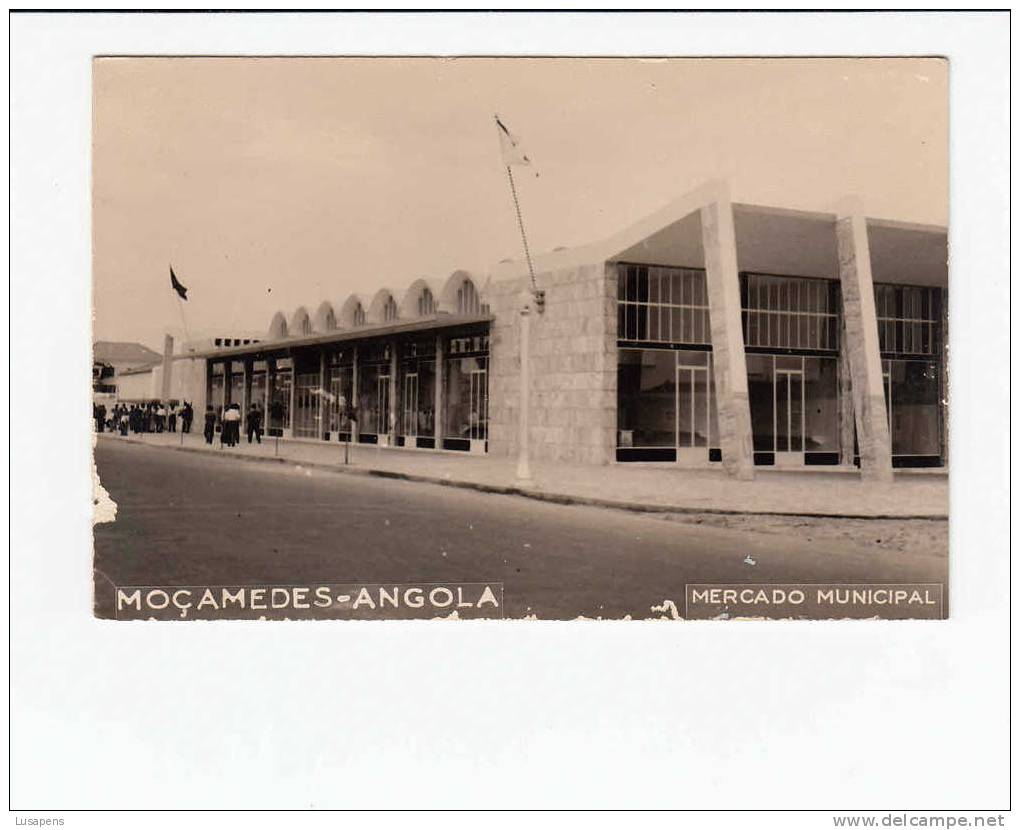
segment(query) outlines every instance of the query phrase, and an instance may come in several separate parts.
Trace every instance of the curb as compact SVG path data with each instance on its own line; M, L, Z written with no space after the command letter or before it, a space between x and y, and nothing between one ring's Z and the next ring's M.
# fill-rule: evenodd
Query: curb
M518 496L556 504L599 507L638 513L829 519L920 521L948 521L947 515L904 514L866 514L811 512L740 510L674 505L653 505L596 497L581 496L524 488L513 485L497 485L375 468L355 467L311 461L301 461L279 456L259 456L239 454L230 457L244 462L285 464L344 475L357 475L474 490L490 494ZM218 451L200 447L154 444L136 438L99 434L98 437L152 448L223 457Z

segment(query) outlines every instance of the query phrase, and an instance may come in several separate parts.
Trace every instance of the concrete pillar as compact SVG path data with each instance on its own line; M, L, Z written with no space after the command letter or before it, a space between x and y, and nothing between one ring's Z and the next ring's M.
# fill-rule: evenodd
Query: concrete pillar
M293 437L294 433L293 426L295 418L297 363L296 357L292 353L290 356L290 387L288 413L285 429L288 433L288 437Z
M713 369L723 466L731 476L743 480L754 479L753 451L746 362L742 330L739 277L732 205L728 198L720 198L701 209L702 236L707 282L713 355Z
M436 358L435 367L434 412L434 427L435 449L441 449L443 437L443 417L445 365L444 339L441 334L436 334L435 354Z
M251 398L253 363L252 357L246 357L243 363L243 401L241 405L242 415L246 418L252 402Z
M275 360L267 355L266 362L266 366L264 390L263 413L263 428L268 430L269 422L269 411L271 399L271 391L272 387L275 382Z
M162 380L161 399L165 404L170 398L173 363L174 339L170 334L166 334L164 340L164 348L162 370Z
M231 398L232 384L232 367L233 361L228 359L223 362L223 410L225 411L228 405L233 402Z
M325 346L320 347L319 393L319 438L324 440L327 426L328 406L328 400L325 393L327 392L328 373L327 350Z
M842 466L852 467L854 463L855 451L854 443L855 431L855 421L851 374L847 350L841 347L838 360L839 382L839 462ZM845 321L841 326L840 337L840 343L846 342L846 335Z
M892 481L891 446L886 410L869 246L865 219L852 205L837 215L836 232L845 335L840 350L846 352L849 365L862 477L869 480Z

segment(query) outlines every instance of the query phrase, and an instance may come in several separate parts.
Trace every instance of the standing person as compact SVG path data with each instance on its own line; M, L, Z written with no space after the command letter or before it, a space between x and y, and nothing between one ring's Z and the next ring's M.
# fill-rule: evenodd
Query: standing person
M235 446L239 443L241 414L239 404L233 403L229 407L224 417L224 425L228 432L228 442L229 446Z
M176 403L170 403L168 410L168 431L175 434L177 430L177 410Z
M129 420L129 415L126 406L121 408L119 419L119 429L121 436L128 436Z
M207 405L205 414L204 431L205 443L211 445L213 442L216 418L216 414L211 405Z
M247 418L247 442L251 445L253 436L255 437L257 443L261 444L262 426L262 414L257 405L258 404L252 403L249 410Z
M96 431L101 434L104 430L106 416L106 407L102 403L94 404L94 417L96 425Z
M166 422L167 410L165 406L162 402L159 402L156 411L156 429L157 433L163 433L166 429Z
M190 402L185 401L182 411L182 433L189 433L194 415L194 411Z

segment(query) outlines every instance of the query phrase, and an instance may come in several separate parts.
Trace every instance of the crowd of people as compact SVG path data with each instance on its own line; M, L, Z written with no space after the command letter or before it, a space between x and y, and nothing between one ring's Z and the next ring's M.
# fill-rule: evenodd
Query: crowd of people
M129 431L135 433L158 433L167 432L176 433L179 426L182 433L189 433L194 419L193 405L185 400L181 405L177 402L164 403L159 400L145 403L136 404L117 403L110 410L101 402L93 404L93 416L97 432L109 431L127 435Z
M194 418L194 409L190 402L164 404L160 400L138 404L117 403L110 410L101 402L92 404L96 432L118 432L125 437L129 433L176 433L179 425L181 433L190 433ZM221 414L211 405L206 406L203 435L207 444L212 444L218 430L221 444L227 448L240 444L242 420L245 425L248 443L262 443L264 424L263 412L256 403L251 405L245 418L238 403L228 404Z
M248 444L255 442L261 444L263 429L263 414L258 405L253 403L249 408L246 419L243 418L240 405L236 403L227 405L219 417L211 405L206 407L204 435L206 444L212 444L218 422L219 421L221 446L235 447L240 441L241 422L245 420Z

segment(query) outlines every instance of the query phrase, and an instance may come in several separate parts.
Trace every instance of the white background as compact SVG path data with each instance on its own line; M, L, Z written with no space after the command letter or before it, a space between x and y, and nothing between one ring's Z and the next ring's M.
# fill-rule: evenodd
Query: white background
M932 15L438 16L15 16L11 21L11 390L11 592L11 803L21 816L66 815L69 826L85 826L98 816L68 816L74 808L543 807L811 808L832 811L1003 811L1009 802L1008 325L1008 16ZM951 621L943 623L432 623L116 624L91 618L91 435L85 413L90 393L90 61L94 54L350 54L945 55L951 59ZM770 816L754 825L832 827L826 815ZM696 826L730 826L719 817L700 817Z

